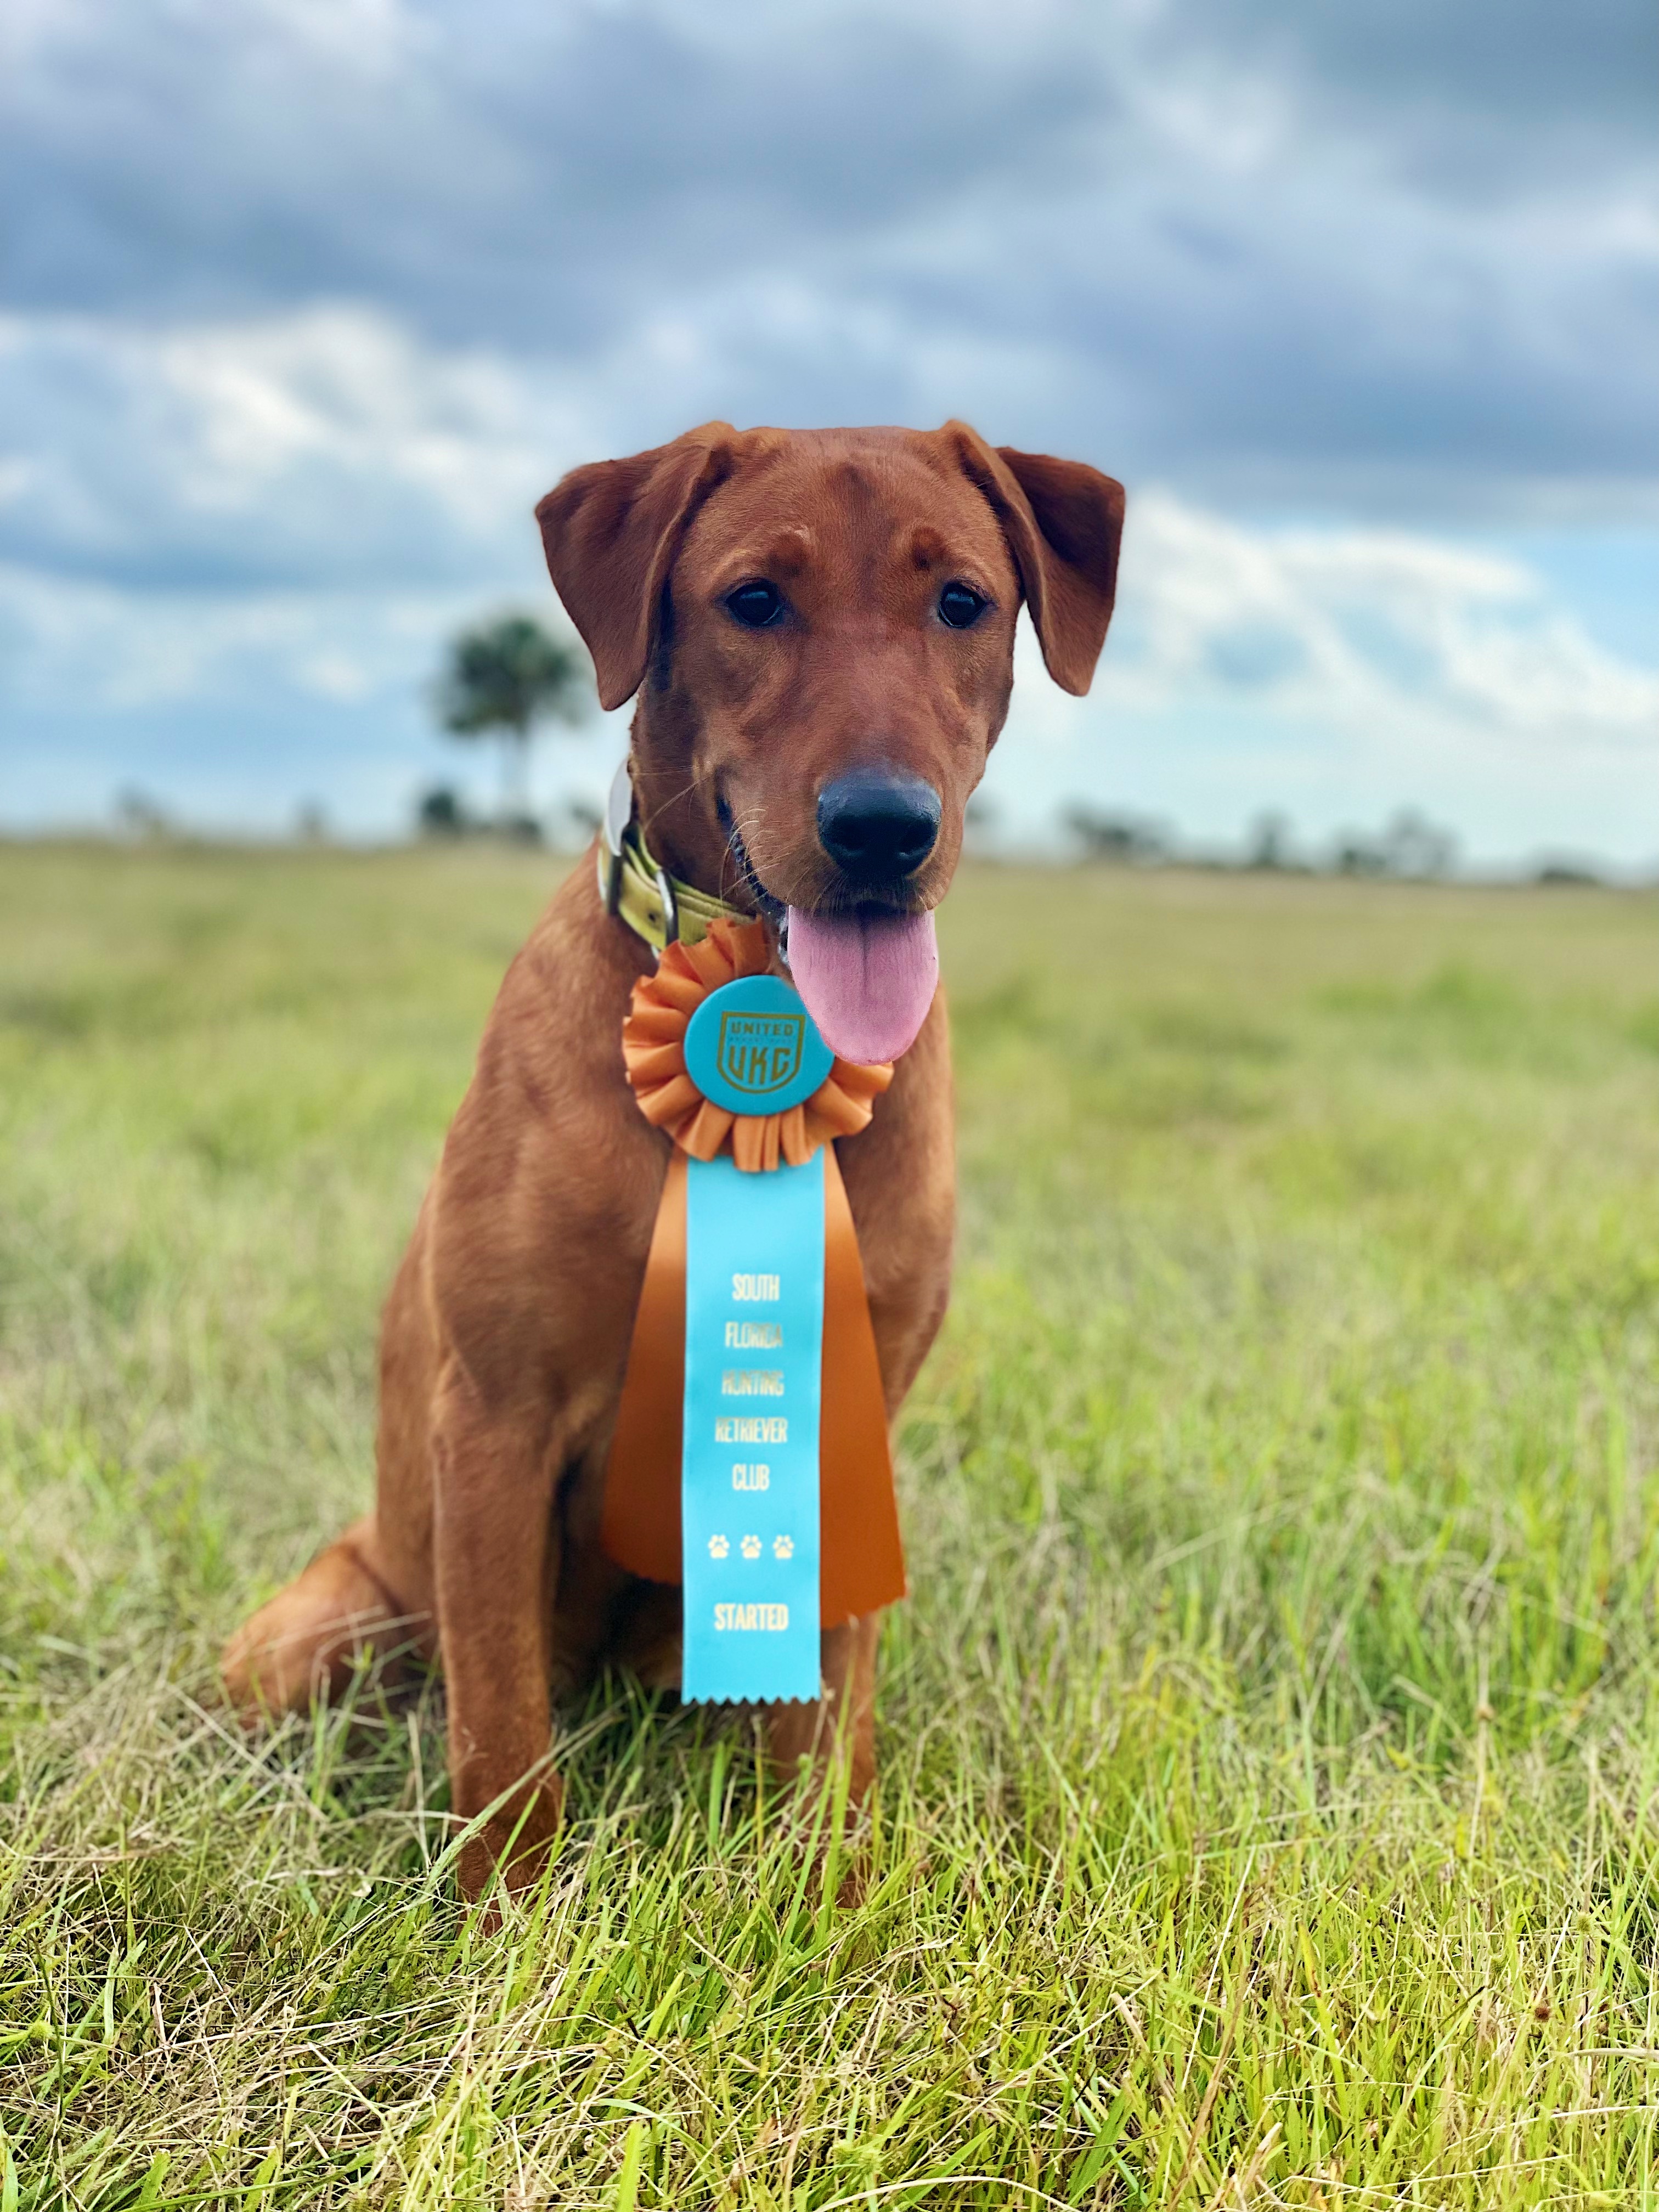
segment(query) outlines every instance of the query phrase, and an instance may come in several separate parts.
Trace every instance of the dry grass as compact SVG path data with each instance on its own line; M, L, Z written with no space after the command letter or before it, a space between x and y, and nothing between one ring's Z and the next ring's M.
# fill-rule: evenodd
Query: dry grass
M566 1847L524 1920L486 1939L454 1907L437 1699L392 1708L376 1688L250 1751L212 1705L216 1638L362 1498L368 1471L374 1315L501 967L549 885L545 863L473 851L364 857L7 848L0 878L0 2207L567 2207L1648 2205L1656 2200L1656 1564L1659 1562L1659 901L1608 894L1448 891L1215 877L969 874L946 909L962 1097L965 1231L955 1315L907 1423L903 1499L916 1592L887 1636L873 1887L860 1910L838 1912L788 1846L745 1731L605 1683L565 1723L572 1815Z

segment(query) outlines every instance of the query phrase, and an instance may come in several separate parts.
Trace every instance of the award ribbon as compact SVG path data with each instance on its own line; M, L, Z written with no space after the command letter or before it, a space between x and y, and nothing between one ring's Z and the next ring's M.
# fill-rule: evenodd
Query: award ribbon
M763 926L718 921L699 944L670 945L655 973L636 983L623 1032L624 1062L641 1112L675 1142L653 1233L605 1485L601 1537L609 1555L636 1574L684 1585L684 1695L688 1700L814 1698L820 1693L819 1632L902 1597L905 1588L882 1388L854 1226L831 1139L862 1130L892 1071L842 1061L829 1050L793 987L770 973Z
M814 1698L819 1694L819 1406L823 1319L824 1220L822 1153L802 1165L746 1176L726 1158L691 1164L688 1171L686 1308L682 1502L684 1605L683 1693L691 1699Z

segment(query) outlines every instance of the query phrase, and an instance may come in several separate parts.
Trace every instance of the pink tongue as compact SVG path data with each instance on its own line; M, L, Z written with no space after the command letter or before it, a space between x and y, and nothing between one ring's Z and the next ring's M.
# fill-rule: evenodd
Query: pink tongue
M938 958L933 914L860 917L819 915L793 907L788 909L787 955L793 980L826 1042L842 1058L861 1063L894 1061L911 1045L928 1012L938 981Z

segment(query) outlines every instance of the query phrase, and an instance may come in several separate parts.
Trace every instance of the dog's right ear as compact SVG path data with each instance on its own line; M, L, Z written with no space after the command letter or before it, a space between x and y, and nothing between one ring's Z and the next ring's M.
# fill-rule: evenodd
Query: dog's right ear
M738 434L729 424L714 421L659 447L630 457L581 466L567 474L536 507L547 563L555 588L592 658L601 705L606 711L625 703L645 679L664 591L684 530L701 501L730 472Z

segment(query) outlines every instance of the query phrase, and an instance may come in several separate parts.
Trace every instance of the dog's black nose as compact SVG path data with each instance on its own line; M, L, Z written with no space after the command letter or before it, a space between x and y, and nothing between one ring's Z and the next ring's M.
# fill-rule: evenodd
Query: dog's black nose
M838 778L825 787L818 799L817 817L819 839L825 851L846 875L863 883L894 883L913 873L927 860L937 840L941 814L940 797L932 786L919 778L859 769Z

